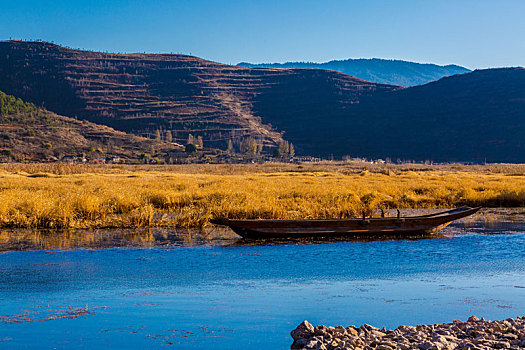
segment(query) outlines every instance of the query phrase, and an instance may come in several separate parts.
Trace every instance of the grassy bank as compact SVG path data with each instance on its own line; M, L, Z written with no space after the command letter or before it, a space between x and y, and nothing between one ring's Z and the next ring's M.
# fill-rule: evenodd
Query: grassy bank
M330 164L290 165L275 164L246 166L217 165L173 166L160 167L39 165L0 165L0 227L80 228L165 226L178 227L203 227L211 216L224 216L240 218L326 218L359 216L362 210L369 212L379 208L423 208L471 205L514 207L525 206L525 166L496 166L381 166L357 164Z

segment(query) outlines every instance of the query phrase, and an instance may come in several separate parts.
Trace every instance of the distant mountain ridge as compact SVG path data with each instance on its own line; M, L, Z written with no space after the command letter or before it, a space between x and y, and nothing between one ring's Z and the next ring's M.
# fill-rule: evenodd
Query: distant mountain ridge
M399 60L375 59L359 59L333 60L325 63L303 62L269 63L254 64L243 62L237 66L246 67L274 68L326 69L333 70L365 80L378 83L409 87L411 86L422 85L451 75L467 73L472 70L456 65L448 65L442 66L434 64L425 64Z
M361 99L360 103L351 105L342 112L332 111L329 118L284 120L278 117L278 111L270 123L287 134L288 139L307 154L340 157L344 155L371 158L448 162L500 162L525 163L525 68L500 68L474 71L470 73L452 76L424 85L388 91L380 91L369 97ZM267 119L272 114L266 113Z

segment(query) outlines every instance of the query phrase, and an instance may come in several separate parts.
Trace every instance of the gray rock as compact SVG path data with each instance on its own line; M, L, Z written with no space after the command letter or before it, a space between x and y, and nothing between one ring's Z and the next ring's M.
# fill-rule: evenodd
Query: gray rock
M500 321L488 321L483 318L480 319L473 315L466 322L456 321L451 323L411 326L400 326L394 330L382 329L366 324L359 327L351 326L344 328L343 326L327 327L321 325L314 327L306 320L290 333L294 340L291 349L351 350L386 350L395 349L408 350L419 349L424 350L483 349L525 349L525 317Z
M418 345L418 349L425 350L429 350L432 346L433 344L430 342L425 342L423 343Z

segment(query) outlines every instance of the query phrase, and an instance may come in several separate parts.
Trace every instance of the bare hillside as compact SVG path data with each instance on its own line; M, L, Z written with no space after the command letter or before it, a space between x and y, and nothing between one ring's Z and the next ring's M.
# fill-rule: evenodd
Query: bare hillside
M202 136L205 146L225 148L229 139L235 140L250 136L260 139L267 145L274 145L282 140L282 131L271 126L271 118L266 118L265 111L270 108L277 112L284 120L299 113L306 119L319 118L327 115L328 111L339 111L378 90L390 90L396 87L367 82L341 73L325 70L314 70L245 68L225 65L190 56L155 54L112 54L74 50L47 43L37 42L5 41L0 43L0 89L63 115L89 120L96 123L108 125L123 131L145 136L155 133L158 129L171 131L176 141L183 142L190 134Z
M7 161L13 160L20 161L38 161L60 159L67 157L74 157L92 159L119 158L120 161L136 161L146 156L164 156L167 151L181 149L181 145L166 143L140 137L115 130L109 127L58 115L40 108L9 95L0 92L0 161Z

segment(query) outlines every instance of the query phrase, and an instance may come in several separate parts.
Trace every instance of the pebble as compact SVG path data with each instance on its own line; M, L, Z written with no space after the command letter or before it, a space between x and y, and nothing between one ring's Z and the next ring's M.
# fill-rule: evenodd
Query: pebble
M364 323L361 327L350 326L327 327L323 325L313 326L306 320L290 333L294 340L291 349L306 349L341 350L348 349L357 350L374 349L379 350L402 349L440 350L495 349L525 349L525 317L510 318L505 320L497 321L484 320L472 315L466 322L455 320L450 323L428 325L408 326L402 325L394 330L381 329Z

